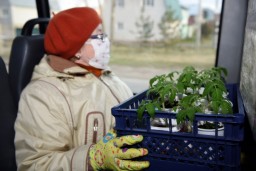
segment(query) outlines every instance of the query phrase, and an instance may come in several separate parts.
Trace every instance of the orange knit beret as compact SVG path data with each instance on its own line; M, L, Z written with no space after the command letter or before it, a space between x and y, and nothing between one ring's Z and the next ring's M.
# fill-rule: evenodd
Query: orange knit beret
M75 55L83 45L88 38L89 38L92 33L101 22L101 20L99 16L95 10L91 8L87 7L77 7L62 11L53 16L48 25L45 33L44 44L45 49L47 54L59 56L64 58L69 59Z

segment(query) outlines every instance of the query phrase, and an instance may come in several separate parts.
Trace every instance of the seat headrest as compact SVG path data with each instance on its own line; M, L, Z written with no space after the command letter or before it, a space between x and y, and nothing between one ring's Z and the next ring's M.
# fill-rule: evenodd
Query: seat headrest
M35 19L31 19L26 22L23 27L21 33L21 35L26 36L31 36L33 33L33 31L36 25L39 25L39 28L40 34L44 34L46 30L46 28L50 20L50 18L33 18Z

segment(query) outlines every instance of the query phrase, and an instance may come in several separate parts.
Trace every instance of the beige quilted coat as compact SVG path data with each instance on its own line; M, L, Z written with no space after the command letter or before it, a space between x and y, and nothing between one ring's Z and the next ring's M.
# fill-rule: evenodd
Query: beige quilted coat
M15 129L16 133L15 137L16 159L19 170L48 171L83 171L88 170L88 150L91 145L101 139L114 124L114 119L111 113L111 108L116 105L131 97L132 93L125 83L120 80L119 78L109 71L105 71L103 75L98 78L84 69L78 66L74 66L67 68L61 73L54 70L49 64L50 58L46 56L41 60L40 64L35 67L31 82L24 90L21 95L18 113L15 125Z

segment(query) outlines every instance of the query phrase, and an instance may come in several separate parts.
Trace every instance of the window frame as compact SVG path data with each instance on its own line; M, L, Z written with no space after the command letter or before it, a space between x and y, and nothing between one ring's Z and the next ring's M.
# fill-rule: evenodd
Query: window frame
M220 25L219 30L220 28L216 57L215 66L221 66L227 68L228 72L228 75L226 79L227 83L239 83L240 79L241 65L243 53L243 48L246 22L248 6L248 0L239 1L231 0L223 0L222 11L220 19Z

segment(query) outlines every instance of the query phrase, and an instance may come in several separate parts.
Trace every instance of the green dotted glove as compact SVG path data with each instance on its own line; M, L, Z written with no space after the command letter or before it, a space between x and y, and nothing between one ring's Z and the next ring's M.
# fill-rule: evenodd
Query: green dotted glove
M115 171L134 170L141 170L150 166L148 161L137 161L129 160L140 156L143 156L148 154L148 153L147 149L140 148L140 149L133 148L129 148L129 149L123 146L130 145L132 145L136 143L140 142L144 139L142 135L129 135L120 137L116 137L116 133L112 129L111 131L107 133L107 135L90 149L90 159L91 165L94 169L95 170L105 170L110 169Z

